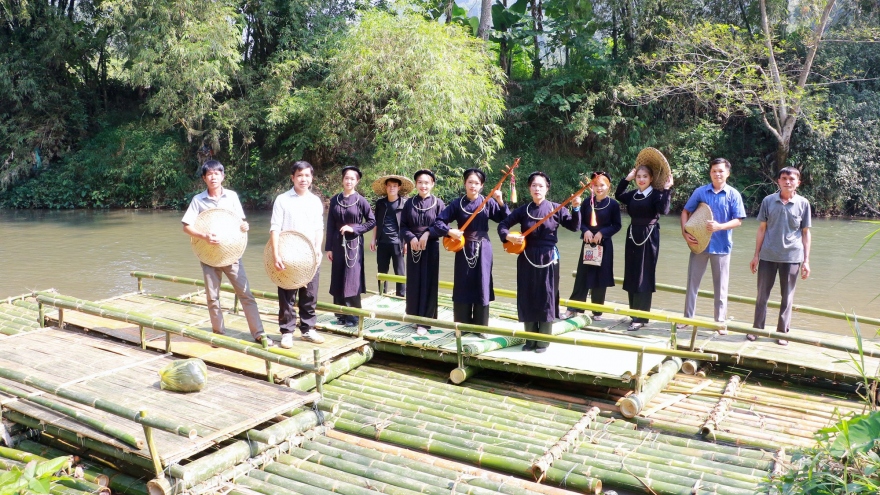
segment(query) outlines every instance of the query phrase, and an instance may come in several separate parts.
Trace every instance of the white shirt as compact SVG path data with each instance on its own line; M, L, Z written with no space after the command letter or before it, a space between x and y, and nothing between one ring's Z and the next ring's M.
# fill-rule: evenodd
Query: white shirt
M298 231L311 239L319 252L323 238L324 228L323 212L324 208L322 201L315 195L309 192L299 196L293 188L275 198L270 224L270 231Z
M194 224L199 214L203 211L214 208L220 208L228 210L237 215L240 219L245 219L245 215L239 199L237 195L234 191L223 188L219 197L213 198L209 196L207 190L194 196L186 212L181 221L185 224L190 225Z

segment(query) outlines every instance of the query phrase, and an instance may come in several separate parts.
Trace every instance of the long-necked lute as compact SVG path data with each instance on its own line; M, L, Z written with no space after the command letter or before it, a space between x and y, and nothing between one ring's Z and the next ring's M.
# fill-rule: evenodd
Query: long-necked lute
M478 208L473 212L459 229L462 233L458 240L447 235L443 239L443 246L447 251L458 252L462 250L465 242L463 232L471 222L485 207L496 191L500 189L504 182L513 172L519 165L520 158L516 158L513 165L507 167L499 181L496 185L486 196Z
M526 237L574 199L582 194L586 191L590 184L588 181L586 185L581 180L580 184L582 187L555 208L523 233L521 234L523 239L521 244L516 244L508 240L503 243L503 247L504 251L511 254L518 255L524 251L526 244ZM520 233L516 231L510 231L507 235L519 235Z

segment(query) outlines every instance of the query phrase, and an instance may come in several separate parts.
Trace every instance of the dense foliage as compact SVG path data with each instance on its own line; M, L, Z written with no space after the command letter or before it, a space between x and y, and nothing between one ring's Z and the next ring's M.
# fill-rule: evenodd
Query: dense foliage
M880 104L878 24L880 5L872 0L485 0L470 13L452 0L26 0L0 3L0 205L19 208L178 207L201 187L196 172L199 160L214 155L227 165L229 183L250 206L265 206L288 182L286 170L290 161L305 157L319 168L318 192L330 193L339 187L336 169L358 163L370 178L390 170L408 174L426 165L439 171L441 195L459 192L458 171L475 165L496 169L522 155L522 173L541 168L554 177L552 198L567 196L582 175L598 168L623 177L642 148L654 145L667 155L676 175L676 207L684 203L689 189L706 181L706 162L721 155L734 162L733 180L752 210L773 187L771 176L783 164L803 170L803 189L819 214L880 215ZM528 197L520 180L520 198Z

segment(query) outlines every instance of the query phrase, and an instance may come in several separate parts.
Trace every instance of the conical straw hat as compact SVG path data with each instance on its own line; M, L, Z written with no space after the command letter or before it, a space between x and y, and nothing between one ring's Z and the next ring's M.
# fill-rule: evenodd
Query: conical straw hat
M195 230L205 233L214 233L219 239L219 244L212 244L200 238L191 237L191 248L200 261L212 267L222 267L231 265L240 259L244 252L247 245L247 233L241 231L242 219L232 212L221 208L213 208L200 212L192 226Z
M706 229L707 223L713 220L713 215L710 207L705 203L700 203L697 208L690 216L685 225L685 231L693 236L697 239L698 243L695 245L688 243L688 247L696 254L702 253L707 247L711 239L712 233Z
M374 193L379 196L386 196L385 184L388 179L396 179L400 181L401 185L398 192L399 196L407 196L415 187L411 179L398 175L386 175L376 179L372 184L371 187Z
M288 290L297 289L305 286L311 281L318 269L318 255L313 244L304 234L294 231L287 231L279 233L278 248L286 269L280 271L275 268L274 252L270 241L264 249L264 266L271 281L279 287Z
M668 162L663 154L658 150L652 147L648 147L640 151L635 162L635 167L645 165L652 169L653 175L652 187L659 190L663 188L669 176L671 176L671 170Z

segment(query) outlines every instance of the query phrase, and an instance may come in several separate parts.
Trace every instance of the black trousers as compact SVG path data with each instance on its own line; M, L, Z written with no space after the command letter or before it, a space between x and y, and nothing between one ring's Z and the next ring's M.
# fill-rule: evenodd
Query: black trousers
M358 308L362 307L360 293L359 295L348 297L341 297L333 296L333 303L340 306ZM348 315L340 313L335 313L337 319L344 321L349 321L358 322L358 316Z
M552 322L523 322L524 327L524 331L552 335ZM548 347L550 343L545 341L539 341L527 340L525 344L532 344L537 348L544 348Z
M476 304L457 303L453 302L454 322L487 326L489 318L489 306L484 306Z
M402 247L400 243L377 243L376 253L377 259L377 271L380 273L388 273L393 260L394 275L405 276L405 271L406 261L402 251ZM405 297L406 291L406 283L396 283L396 296ZM382 295L387 292L387 282L379 281L379 291Z
M646 311L650 311L651 307L653 292L628 292L628 296L630 309ZM633 323L648 323L649 320L645 318L633 318Z
M597 287L592 289L575 287L570 298L571 300L585 301L589 294L592 304L604 304L607 290L607 287ZM574 308L566 308L570 311L582 314L583 310ZM602 315L604 313L593 311L592 314L596 316Z
M281 333L295 333L297 326L297 321L299 315L299 329L304 333L315 327L317 321L316 306L318 295L320 267L312 279L305 287L289 290L278 287L279 309L278 320ZM300 310L298 316L295 307Z

